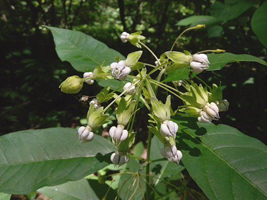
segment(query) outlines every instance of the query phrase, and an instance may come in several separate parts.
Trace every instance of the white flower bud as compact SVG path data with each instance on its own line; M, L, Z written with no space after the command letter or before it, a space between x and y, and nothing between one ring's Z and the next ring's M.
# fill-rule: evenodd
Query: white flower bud
M171 136L175 138L176 136L176 134L178 130L178 125L174 122L167 120L166 119L163 123L162 125L161 123L161 127L160 131L163 136L166 137L166 136L169 137Z
M158 65L160 64L158 60L156 60L155 63L156 66L160 66Z
M203 109L213 120L218 120L219 118L219 110L218 106L214 103L213 102L209 104L209 103L206 104Z
M100 108L101 105L99 103L96 98L95 98L91 100L89 104L94 106L95 110L96 109Z
M121 61L117 63L115 62L110 65L112 73L112 76L116 79L122 80L122 81L126 79L127 75L131 72L131 68L126 66L125 61Z
M220 112L225 111L227 111L229 108L229 102L225 99L221 101L217 104Z
M117 127L113 126L110 128L109 133L110 137L111 137L113 142L116 146L118 145L128 137L128 131L126 130L124 130L124 126L122 125L118 125Z
M130 34L126 32L123 32L120 37L123 43L125 43L130 40L129 39Z
M91 128L89 126L83 127L85 126L81 126L78 130L78 134L81 141L82 140L84 142L91 141L93 139L94 135L94 133L93 133Z
M132 83L128 82L124 85L123 90L126 91L127 91L126 94L131 95L132 95L136 92L135 87Z
M83 78L88 80L85 81L85 82L90 85L92 85L94 83L93 76L94 76L92 72L86 72L83 74Z
M193 60L190 64L190 66L194 72L199 73L203 71L204 70L208 69L209 67L210 62L209 61L207 55L203 54L194 54L193 56Z

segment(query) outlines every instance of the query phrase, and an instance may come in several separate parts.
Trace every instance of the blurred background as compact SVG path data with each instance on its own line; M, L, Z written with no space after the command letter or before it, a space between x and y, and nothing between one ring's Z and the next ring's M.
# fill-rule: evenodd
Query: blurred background
M261 6L264 1L244 1L251 4L241 5L244 0L227 0L223 1L207 0L167 0L163 1L151 0L144 1L138 0L109 0L105 1L93 0L27 0L23 1L11 0L0 0L0 64L1 68L0 79L0 100L1 104L0 117L0 135L16 131L60 126L67 127L75 127L80 125L80 120L86 116L87 109L83 104L78 102L80 95L72 96L61 93L58 87L63 80L74 73L82 77L82 73L76 73L69 63L60 61L55 51L55 47L51 33L42 26L46 25L81 31L105 43L110 47L119 51L125 56L136 48L128 44L122 43L119 38L122 31L132 32L141 31L147 38L146 43L159 56L170 48L177 35L190 25L206 23L207 27L203 30L192 31L183 36L175 50L181 51L185 49L193 53L207 49L224 49L229 52L240 54L250 54L266 60L267 50L252 30L251 21L254 12ZM227 66L220 71L202 73L201 77L209 84L215 83L224 86L224 96L230 103L230 110L222 114L219 122L233 126L248 135L258 138L263 142L267 144L267 67L253 63L236 63ZM86 95L96 95L99 88L95 83L94 86L86 86L82 93ZM146 51L142 57L142 61L150 62L154 60ZM190 21L180 21L191 16L199 16ZM234 5L242 9L230 10Z

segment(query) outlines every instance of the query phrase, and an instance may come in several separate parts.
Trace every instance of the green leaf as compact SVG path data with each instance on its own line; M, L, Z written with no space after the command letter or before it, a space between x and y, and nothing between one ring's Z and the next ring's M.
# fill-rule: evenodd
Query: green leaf
M165 82L170 82L174 81L183 80L189 79L190 69L189 67L186 68L178 69L174 71L170 74L167 77L164 81Z
M98 200L98 198L90 187L87 181L88 180L82 179L78 181L71 181L60 185L49 187L45 187L38 190L38 192L39 192L49 198L55 200L81 200L89 199L92 200Z
M98 85L102 86L103 87L109 87L113 90L117 91L118 90L122 90L123 86L124 86L124 82L113 79L110 79L106 80L97 80Z
M53 33L54 40L56 47L56 51L59 57L63 61L69 61L76 71L84 72L93 71L94 68L100 65L104 62L106 66L116 61L116 58L125 59L120 53L110 48L103 43L81 32L63 29L53 27L49 27L45 26Z
M217 18L210 16L201 15L197 16L191 16L186 18L179 21L176 25L181 26L188 26L190 25L191 27L201 24L206 24L204 25L209 26L220 23L220 20L216 19Z
M182 162L190 174L191 176L205 193L209 199L267 199L267 149L265 145L256 139L247 136L243 134L236 129L226 125L220 125L197 123L195 119L185 118L178 121L179 125L179 131L177 141L177 148L182 149L183 155Z
M113 98L113 94L115 93L109 93L110 87L106 87L104 88L98 93L96 97L98 101L100 104L104 102L106 102Z
M254 33L255 33L262 44L267 48L267 13L267 2L266 2L262 4L261 7L258 8L253 15L251 22L252 29Z
M206 70L209 71L219 70L222 69L227 63L240 62L256 62L261 64L267 66L267 63L263 60L257 57L251 55L245 54L238 54L226 53L222 53L220 54L207 54L210 62L211 63L209 68Z
M212 16L222 21L226 21L231 20L238 17L247 10L251 7L257 3L252 0L241 0L243 1L239 1L234 4L229 5L225 5L222 3L218 1L217 1L213 4L212 5L210 9L210 12Z
M209 38L218 37L222 36L223 32L223 27L219 25L214 25L216 26L213 26L207 29L208 35Z
M76 129L67 128L52 128L48 129L19 131L0 137L0 190L2 192L16 194L22 194L29 193L41 187L46 186L58 185L67 181L80 179L89 174L93 173L106 166L110 163L109 156L108 154L115 150L113 145L102 137L95 135L94 140L89 143L81 143L78 138Z
M3 200L10 200L11 196L11 194L0 193L0 199Z
M133 66L137 63L141 56L143 52L144 51L135 51L137 52L133 52L129 54L128 54L127 58L125 62L126 66Z

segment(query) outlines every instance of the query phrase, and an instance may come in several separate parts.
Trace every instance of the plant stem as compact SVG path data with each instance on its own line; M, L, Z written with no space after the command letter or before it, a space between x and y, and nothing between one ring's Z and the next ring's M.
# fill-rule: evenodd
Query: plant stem
M149 200L150 198L150 154L151 146L152 134L149 130L148 135L147 150L147 158L146 173L147 177L146 175L146 183L147 181L146 188L146 198Z
M154 57L159 63L160 65L160 62L158 58L150 48L140 41L138 42L147 49Z

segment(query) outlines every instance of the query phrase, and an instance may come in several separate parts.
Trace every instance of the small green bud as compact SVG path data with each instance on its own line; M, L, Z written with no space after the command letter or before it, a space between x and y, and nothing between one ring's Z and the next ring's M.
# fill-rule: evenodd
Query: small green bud
M61 83L59 87L63 93L70 94L75 94L79 92L82 88L83 87L84 79L79 77L80 76L73 75L75 76L72 76L68 77L65 81Z
M158 121L162 122L166 120L169 120L170 118L171 108L170 95L169 95L166 100L166 103L164 104L160 101L156 100L158 99L153 98L151 99L151 103L153 110L153 114L156 118Z
M116 116L118 123L119 124L125 126L126 126L130 119L133 113L135 108L135 103L137 102L133 101L129 102L129 103L123 98L122 97L119 103L119 105L116 111Z

